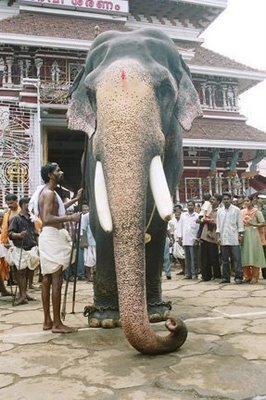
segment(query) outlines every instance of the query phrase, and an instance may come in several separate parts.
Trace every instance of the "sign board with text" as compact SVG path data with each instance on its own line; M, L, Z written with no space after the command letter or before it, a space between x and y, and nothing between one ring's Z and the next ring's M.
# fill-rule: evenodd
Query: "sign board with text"
M111 1L97 0L19 0L19 4L22 5L34 6L38 7L53 8L69 10L93 12L109 14L126 15L129 13L129 9L128 0L115 0Z

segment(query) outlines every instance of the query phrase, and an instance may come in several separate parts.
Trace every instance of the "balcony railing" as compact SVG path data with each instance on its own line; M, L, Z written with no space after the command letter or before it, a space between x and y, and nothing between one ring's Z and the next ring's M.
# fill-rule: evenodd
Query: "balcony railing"
M40 81L40 102L51 104L67 104L68 90L86 59L76 59L73 57L69 58L66 56L58 58L49 56L50 57L44 58L29 55L21 57L7 56L0 57L0 87L18 89L23 88L23 79L32 78L38 78ZM198 92L203 109L208 110L235 112L239 111L238 100L238 89L237 82L218 79L216 81L211 77L206 77L204 81L198 77L195 77L195 86Z

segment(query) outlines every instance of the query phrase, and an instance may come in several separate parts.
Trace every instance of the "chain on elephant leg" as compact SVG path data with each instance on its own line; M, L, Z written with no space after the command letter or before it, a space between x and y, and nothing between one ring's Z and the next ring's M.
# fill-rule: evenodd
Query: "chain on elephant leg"
M122 326L121 325L120 316L119 311L117 307L105 306L107 307L97 307L94 305L90 306L87 306L84 308L83 315L88 318L88 322L89 326L93 328L97 328L101 327L106 329L110 329L118 327Z
M161 302L148 303L148 310L149 320L152 324L153 323L159 322L167 320L170 316L170 312L172 309L172 305L171 301L165 302L161 301Z

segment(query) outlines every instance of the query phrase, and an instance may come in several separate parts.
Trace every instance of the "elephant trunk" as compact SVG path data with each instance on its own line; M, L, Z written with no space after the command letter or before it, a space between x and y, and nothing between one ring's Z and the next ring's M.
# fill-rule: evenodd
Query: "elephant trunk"
M146 190L148 183L148 169L143 159L137 162L138 167L132 174L132 166L128 164L127 159L123 158L115 167L115 162L104 162L103 167L105 172L108 197L112 218L113 229L114 251L119 299L119 305L122 327L128 340L133 347L143 354L160 354L176 350L185 342L187 334L186 328L182 321L177 322L171 319L166 322L166 326L171 333L165 337L157 336L151 328L148 319L146 299L145 266L145 245L144 241L145 229Z

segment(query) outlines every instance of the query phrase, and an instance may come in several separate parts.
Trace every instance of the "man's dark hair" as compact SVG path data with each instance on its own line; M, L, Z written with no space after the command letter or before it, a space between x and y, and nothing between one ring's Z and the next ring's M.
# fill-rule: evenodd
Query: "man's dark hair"
M230 198L231 199L232 198L232 194L229 192L223 192L222 197L223 198L226 196Z
M246 196L250 201L253 201L255 197L255 195L253 194Z
M222 201L222 195L218 193L216 193L215 192L214 197L219 203Z
M19 205L21 208L23 204L28 204L30 202L30 198L28 197L22 197L19 201Z
M9 194L5 196L5 201L17 201L17 195L13 194Z
M211 197L211 194L207 192L205 194L204 192L203 199L205 201L209 201Z
M177 208L178 209L182 211L182 205L180 204L175 204L173 210L174 208L174 212Z
M53 172L58 166L58 164L54 162L48 162L46 165L42 166L41 171L41 176L44 182L44 183L48 183L50 178L49 179L49 174Z
M195 201L191 199L192 200L188 200L187 203L187 204L192 203L195 207Z

